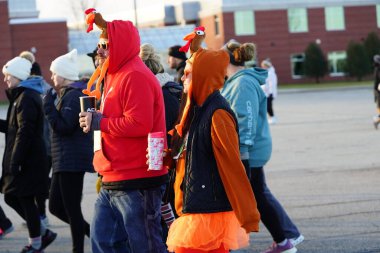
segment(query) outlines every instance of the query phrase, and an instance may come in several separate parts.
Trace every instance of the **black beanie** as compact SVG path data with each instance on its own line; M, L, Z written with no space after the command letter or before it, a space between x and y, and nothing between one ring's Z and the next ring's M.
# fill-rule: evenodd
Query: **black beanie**
M169 48L169 50L168 55L170 56L184 60L187 60L186 53L184 52L179 51L179 50L181 47L180 45L176 45Z

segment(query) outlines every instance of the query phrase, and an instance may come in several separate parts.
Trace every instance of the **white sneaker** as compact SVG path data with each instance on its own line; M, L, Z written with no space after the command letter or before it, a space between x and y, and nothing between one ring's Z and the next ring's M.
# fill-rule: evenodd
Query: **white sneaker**
M304 237L301 233L297 238L293 238L289 239L289 240L293 246L295 246L303 242L305 238Z
M380 117L378 116L374 116L373 118L373 122L375 129L378 129L378 126L380 122Z
M269 117L268 119L268 123L271 125L276 124L277 123L277 119L274 115L273 117Z

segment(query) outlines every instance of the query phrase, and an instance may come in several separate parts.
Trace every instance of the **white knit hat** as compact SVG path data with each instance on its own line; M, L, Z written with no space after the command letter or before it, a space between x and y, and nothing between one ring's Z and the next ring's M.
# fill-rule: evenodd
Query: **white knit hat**
M30 76L30 72L32 67L32 63L28 60L24 58L20 57L15 57L4 65L2 70L3 74L8 74L13 76L21 80L25 80Z
M79 71L77 54L77 50L73 49L72 51L55 59L51 64L50 69L52 72L66 79L74 81L79 79Z

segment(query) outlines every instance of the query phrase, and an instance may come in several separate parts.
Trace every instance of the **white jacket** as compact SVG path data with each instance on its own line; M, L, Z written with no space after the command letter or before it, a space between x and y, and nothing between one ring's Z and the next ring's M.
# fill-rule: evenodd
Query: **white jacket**
M277 96L277 86L278 82L277 75L276 75L274 67L273 66L267 69L268 72L268 76L264 85L262 85L262 88L267 97L269 97L272 93L273 98L276 98Z

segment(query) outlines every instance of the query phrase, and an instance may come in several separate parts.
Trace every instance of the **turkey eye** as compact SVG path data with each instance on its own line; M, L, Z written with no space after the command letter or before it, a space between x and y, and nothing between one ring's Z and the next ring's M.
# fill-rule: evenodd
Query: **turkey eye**
M204 32L202 31L196 31L196 34L199 35L204 35Z

